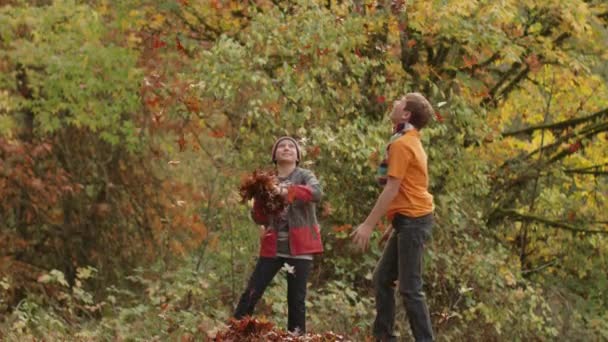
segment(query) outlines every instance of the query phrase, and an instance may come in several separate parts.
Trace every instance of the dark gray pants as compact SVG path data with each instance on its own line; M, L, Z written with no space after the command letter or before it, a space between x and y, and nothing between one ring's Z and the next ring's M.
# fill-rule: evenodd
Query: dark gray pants
M312 260L299 259L278 257L274 258L260 257L250 278L247 287L241 296L238 304L233 316L237 319L241 319L245 316L251 316L257 303L272 280L282 267L286 263L294 268L294 273L287 273L288 328L288 331L303 334L306 332L306 314L305 310L306 286L308 276L312 267Z
M403 299L412 332L416 341L433 341L433 334L430 317L423 291L422 271L423 261L424 243L430 236L433 223L433 218L432 214L416 218L412 218L397 214L392 221L393 231L386 245L382 256L375 269L373 279L376 296L376 317L373 328L373 333L377 340L384 341L397 341L394 334L395 308L394 289L396 280L399 280L399 291Z

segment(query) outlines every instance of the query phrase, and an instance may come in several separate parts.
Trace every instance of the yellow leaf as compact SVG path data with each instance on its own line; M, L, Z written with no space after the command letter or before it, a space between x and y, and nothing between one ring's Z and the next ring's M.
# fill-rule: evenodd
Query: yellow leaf
M158 13L153 16L151 21L150 22L150 27L154 29L160 29L163 25L165 21L165 17L162 14Z

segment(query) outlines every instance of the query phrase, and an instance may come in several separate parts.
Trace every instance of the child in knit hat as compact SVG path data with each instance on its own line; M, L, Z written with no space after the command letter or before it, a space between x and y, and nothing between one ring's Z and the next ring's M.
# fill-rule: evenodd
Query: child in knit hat
M286 208L278 215L268 216L260 209L262 204L254 198L252 216L255 222L264 226L261 242L260 254L253 272L235 310L234 316L237 320L252 314L256 304L275 275L282 269L287 270L288 331L302 334L306 333L306 323L305 306L307 278L312 267L313 255L323 251L319 226L316 215L316 205L321 199L322 189L315 175L309 170L298 167L301 157L301 148L294 138L285 136L277 139L272 147L271 158L276 167L278 184L276 191L283 195L287 203Z

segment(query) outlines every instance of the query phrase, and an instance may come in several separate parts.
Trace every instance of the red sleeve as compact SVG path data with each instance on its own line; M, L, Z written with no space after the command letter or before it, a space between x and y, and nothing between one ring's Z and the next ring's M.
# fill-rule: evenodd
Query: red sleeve
M268 224L269 220L266 214L263 212L262 207L262 203L254 198L254 203L252 211L252 217L255 223L260 224Z
M288 188L288 193L287 198L289 203L293 203L294 200L299 200L305 202L309 202L313 200L313 192L310 186L304 185L293 185Z

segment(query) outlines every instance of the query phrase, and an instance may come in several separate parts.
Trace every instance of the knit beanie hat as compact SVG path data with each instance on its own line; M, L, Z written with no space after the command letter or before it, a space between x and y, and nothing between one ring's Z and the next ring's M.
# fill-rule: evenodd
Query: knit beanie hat
M275 141L275 142L272 149L272 162L276 164L276 153L278 146L281 142L281 141L288 140L292 142L296 147L296 164L299 164L301 158L301 154L300 147L296 140L293 138L288 136L284 136L279 138Z

